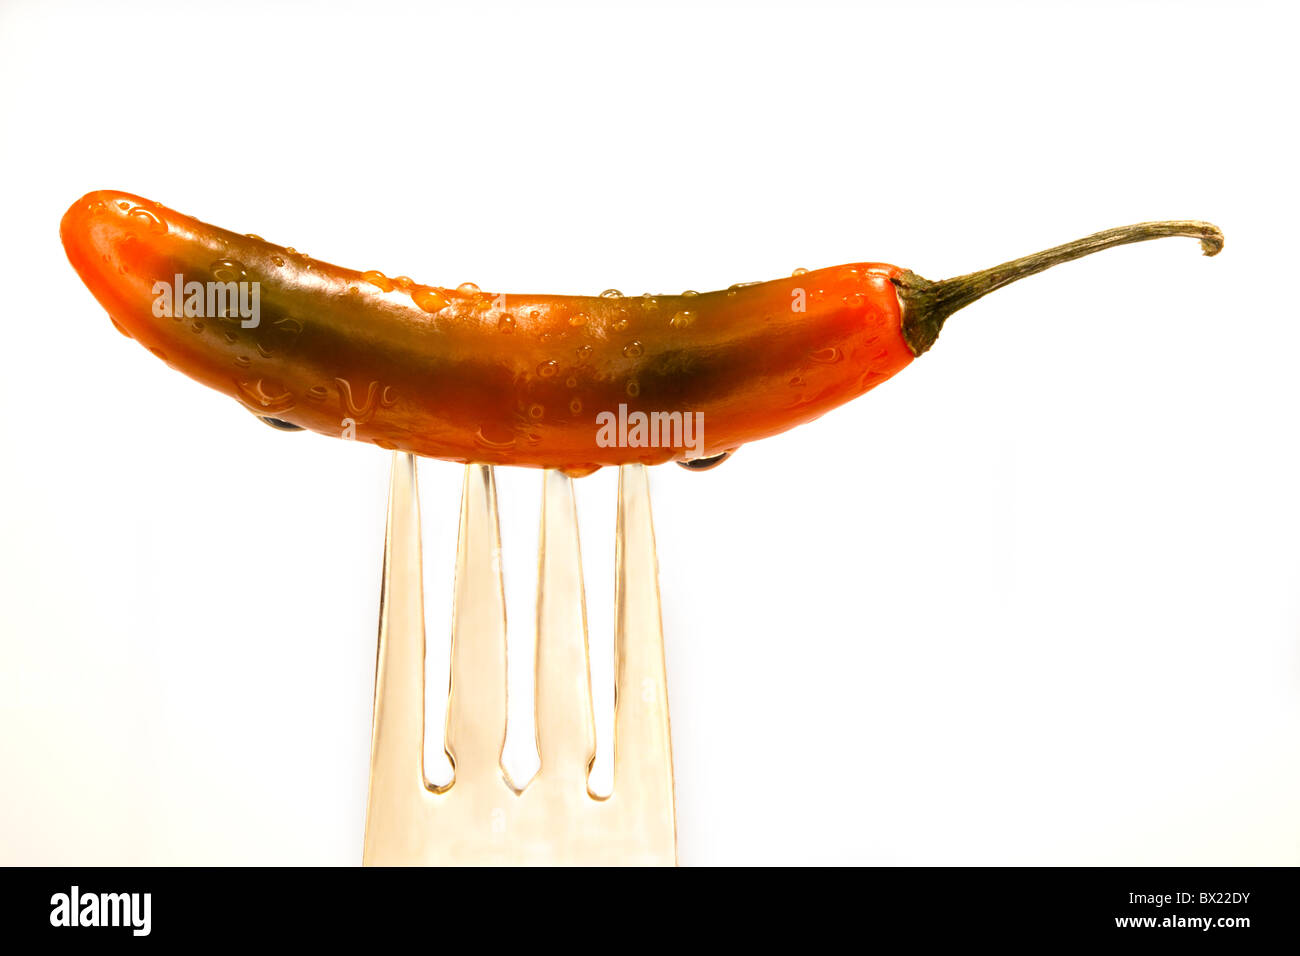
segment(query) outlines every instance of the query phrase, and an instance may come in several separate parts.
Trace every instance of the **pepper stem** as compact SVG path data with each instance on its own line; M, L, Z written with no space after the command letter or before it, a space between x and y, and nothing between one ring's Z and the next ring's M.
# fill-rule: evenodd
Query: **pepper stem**
M1056 265L1120 245L1172 236L1200 238L1204 255L1215 256L1225 244L1222 233L1215 225L1198 221L1159 221L1143 223L1107 230L981 271L939 281L930 281L908 271L893 280L903 304L902 332L914 354L920 355L931 347L949 316L987 294L1018 280Z

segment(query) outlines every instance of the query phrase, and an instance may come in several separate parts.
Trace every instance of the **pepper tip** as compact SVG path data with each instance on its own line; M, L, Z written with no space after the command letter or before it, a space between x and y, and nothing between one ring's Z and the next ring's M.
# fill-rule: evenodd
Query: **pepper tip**
M1224 248L1224 237L1222 232L1218 227L1205 222L1205 231L1201 238L1201 243L1203 255L1210 257L1217 255Z

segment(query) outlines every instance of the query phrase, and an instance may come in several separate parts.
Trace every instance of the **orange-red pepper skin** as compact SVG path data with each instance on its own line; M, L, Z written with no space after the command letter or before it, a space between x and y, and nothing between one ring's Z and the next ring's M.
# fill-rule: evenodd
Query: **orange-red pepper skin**
M208 225L138 196L103 190L79 199L62 218L61 237L73 267L120 329L176 369L240 402L253 412L326 434L451 461L560 468L574 475L625 462L655 464L688 456L685 447L604 447L598 441L599 412L702 412L703 444L691 457L710 457L806 422L878 385L910 363L914 356L902 332L897 266L874 263L843 265L717 292L637 297L493 294L466 285L453 290L336 267L262 240ZM243 281L260 283L260 315L254 328L239 317L156 315L157 283L173 285L178 274L187 282Z

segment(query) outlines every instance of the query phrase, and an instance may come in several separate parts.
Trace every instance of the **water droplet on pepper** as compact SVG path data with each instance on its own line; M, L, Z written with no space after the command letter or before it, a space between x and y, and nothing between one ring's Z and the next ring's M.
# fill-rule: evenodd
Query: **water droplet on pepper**
M447 307L448 301L436 289L422 288L412 293L412 299L419 308L428 313L438 312Z
M369 270L362 273L362 279L375 286L384 292L388 292L392 291L394 287L392 281L381 272L377 270Z
M210 267L214 279L219 282L241 282L246 276L246 272L242 264L235 260L229 259L221 259L212 263Z

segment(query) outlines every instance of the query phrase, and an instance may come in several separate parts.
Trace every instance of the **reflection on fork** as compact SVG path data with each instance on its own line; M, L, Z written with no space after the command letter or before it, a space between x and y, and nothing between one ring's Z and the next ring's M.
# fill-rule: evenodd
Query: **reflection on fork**
M675 824L670 735L654 536L645 466L623 466L619 479L616 574L614 785L608 798L593 797L587 783L595 749L580 546L571 479L556 471L544 472L537 611L535 714L540 770L522 791L513 786L500 763L506 732L506 625L495 486L491 466L467 465L462 496L453 608L450 688L444 744L455 771L452 782L438 789L428 784L423 767L425 636L424 632L419 509L414 456L394 453L383 572L369 796L363 862L368 865L547 864L675 864Z

